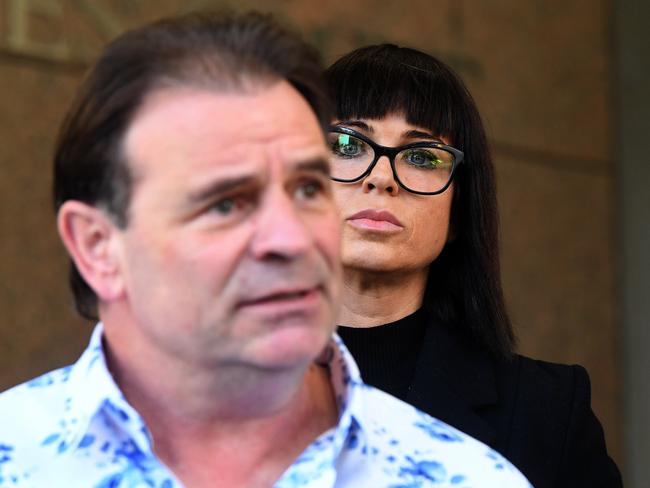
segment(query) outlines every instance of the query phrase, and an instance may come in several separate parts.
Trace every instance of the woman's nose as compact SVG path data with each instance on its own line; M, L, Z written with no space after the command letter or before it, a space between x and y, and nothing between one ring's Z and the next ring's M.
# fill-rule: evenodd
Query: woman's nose
M381 193L385 192L391 195L397 195L399 191L399 185L395 180L388 156L381 156L369 175L364 178L361 186L366 193L374 191Z

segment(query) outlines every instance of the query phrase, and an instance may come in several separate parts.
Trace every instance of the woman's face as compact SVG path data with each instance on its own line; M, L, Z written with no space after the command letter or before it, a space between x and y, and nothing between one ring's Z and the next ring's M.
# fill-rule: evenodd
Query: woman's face
M453 184L445 192L435 195L421 195L410 193L398 185L393 176L388 157L382 156L369 175L355 183L333 183L335 198L339 207L343 223L342 252L344 268L370 272L398 272L422 270L438 257L448 239L453 191ZM410 143L423 141L450 142L423 128L409 124L401 114L390 114L380 119L362 119L335 121L335 125L354 129L382 146L399 146Z

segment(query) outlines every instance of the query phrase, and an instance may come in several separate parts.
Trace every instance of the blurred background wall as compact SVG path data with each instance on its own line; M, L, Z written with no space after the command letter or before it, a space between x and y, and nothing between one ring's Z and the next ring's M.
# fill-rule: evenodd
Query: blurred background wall
M0 0L0 271L0 390L75 359L86 343L92 325L76 318L67 288L67 261L56 234L50 202L51 154L59 122L89 62L105 42L131 26L165 15L205 7L253 8L274 13L297 28L320 49L328 63L353 48L378 41L393 41L427 50L451 64L467 82L484 116L495 154L502 219L503 273L507 299L519 336L521 353L548 360L585 365L592 376L593 407L605 427L609 449L632 487L647 486L649 446L648 389L642 378L650 365L647 360L650 275L648 263L650 201L646 189L650 180L647 160L650 123L642 106L648 107L648 35L644 26L650 15L642 0L428 0L390 1L242 0Z

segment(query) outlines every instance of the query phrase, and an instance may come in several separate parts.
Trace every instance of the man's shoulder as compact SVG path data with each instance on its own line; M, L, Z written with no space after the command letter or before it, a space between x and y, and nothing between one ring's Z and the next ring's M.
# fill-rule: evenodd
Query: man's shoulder
M67 387L72 367L64 367L47 373L0 393L0 417L3 421L0 427L0 486L43 486L42 481L36 482L33 476L46 472L45 468L52 463L56 456L68 448L70 434L75 427L78 420L72 415L70 391Z
M71 371L71 365L44 374L0 393L0 418L5 419L0 430L0 443L7 442L9 438L16 437L26 440L33 433L41 432L48 427L54 427L66 413L66 404L69 403L66 385Z
M524 476L506 459L488 446L466 434L443 422L390 395L372 387L364 386L364 398L366 417L363 421L366 427L365 438L372 455L380 456L396 467L395 472L406 481L434 482L452 485L473 480L482 480L483 486L528 487L528 483Z
M0 393L0 408L5 408L11 405L17 399L28 397L39 398L37 397L53 398L62 394L63 387L68 381L73 367L70 365L58 369L52 370L18 385L12 387Z

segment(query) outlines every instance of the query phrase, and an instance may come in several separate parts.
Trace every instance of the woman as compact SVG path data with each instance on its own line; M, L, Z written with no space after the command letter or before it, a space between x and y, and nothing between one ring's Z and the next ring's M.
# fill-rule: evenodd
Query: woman
M480 116L466 87L447 66L423 52L391 45L380 45L361 48L341 58L326 71L336 106L336 118L329 136L335 192L343 218L343 259L346 289L342 306L339 332L358 362L365 380L488 444L507 456L537 487L621 487L620 473L606 451L602 428L591 410L589 378L584 368L531 360L514 353L514 335L504 304L500 278L496 199L493 167Z

